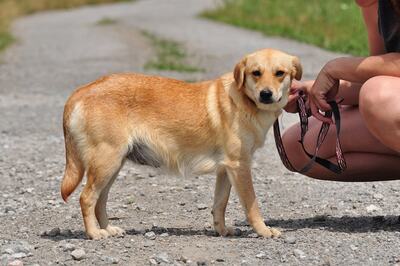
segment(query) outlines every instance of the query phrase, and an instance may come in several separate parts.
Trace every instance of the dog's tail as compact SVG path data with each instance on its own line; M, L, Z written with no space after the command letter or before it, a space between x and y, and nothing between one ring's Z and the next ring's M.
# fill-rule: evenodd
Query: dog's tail
M68 120L69 116L64 114L64 127L63 125L65 142L66 158L66 164L65 171L61 186L61 194L64 201L66 202L68 198L71 194L76 188L82 180L85 170L84 165L81 159L75 142L72 135L70 133L69 129L67 125L66 120Z

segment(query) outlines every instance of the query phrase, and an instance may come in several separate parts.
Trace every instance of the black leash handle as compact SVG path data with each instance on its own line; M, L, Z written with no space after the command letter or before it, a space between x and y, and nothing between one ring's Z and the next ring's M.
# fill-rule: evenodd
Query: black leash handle
M337 165L323 158L317 156L318 152L326 137L329 130L330 124L325 122L322 123L318 136L317 143L313 154L309 153L304 146L304 139L308 129L308 118L310 114L306 107L306 95L302 92L297 102L301 128L301 134L299 142L300 142L303 150L310 160L298 173L305 173L311 169L315 162L329 170L337 174L342 173L346 168L346 162L342 150L339 136L340 134L340 113L338 105L335 101L329 101L328 103L331 107L332 110L325 112L325 117L331 117L333 114L336 130L336 141L335 150L337 162ZM277 118L274 124L274 133L276 146L282 162L290 171L297 172L297 170L293 167L288 158L283 145L280 132L279 122Z

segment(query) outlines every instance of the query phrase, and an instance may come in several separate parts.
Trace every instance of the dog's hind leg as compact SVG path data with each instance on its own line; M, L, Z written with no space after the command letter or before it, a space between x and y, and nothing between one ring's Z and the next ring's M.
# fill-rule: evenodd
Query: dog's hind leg
M106 238L112 234L107 230L108 220L105 211L105 203L107 199L108 191L109 190L123 163L124 153L120 150L106 143L102 143L97 145L96 149L94 149L88 164L87 184L85 186L81 194L80 199L81 208L86 231L89 238L96 239ZM100 229L97 226L97 222L95 214L95 209L100 198L100 204L97 212L101 222Z
M224 236L233 235L234 233L233 228L227 227L225 225L225 212L231 189L231 184L228 178L227 173L225 168L220 167L217 172L216 182L214 196L214 202L212 211L214 228L219 235Z
M100 226L101 229L105 229L109 234L111 236L119 235L123 235L124 234L124 230L118 227L110 225L106 210L106 207L108 196L109 191L112 185L116 178L118 173L117 173L110 179L109 183L106 186L102 191L98 200L96 204L95 211L96 217Z

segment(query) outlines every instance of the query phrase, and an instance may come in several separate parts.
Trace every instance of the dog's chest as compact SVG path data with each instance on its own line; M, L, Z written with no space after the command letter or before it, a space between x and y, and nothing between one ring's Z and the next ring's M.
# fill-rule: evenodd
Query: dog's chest
M263 114L256 117L257 118L255 122L253 123L254 127L254 147L253 151L263 146L266 139L266 136L270 128L271 128L277 117L274 113L270 114Z

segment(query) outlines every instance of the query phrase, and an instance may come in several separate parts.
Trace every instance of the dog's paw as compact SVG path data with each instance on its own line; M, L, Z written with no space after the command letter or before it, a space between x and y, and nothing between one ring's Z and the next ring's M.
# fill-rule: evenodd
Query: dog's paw
M266 227L265 230L263 230L259 232L257 232L257 234L263 237L268 238L277 238L281 236L281 232L278 230L274 228L268 227Z
M217 234L220 236L226 237L229 236L235 236L236 234L235 228L231 227L222 227L224 228L220 228L216 229Z
M107 230L103 229L97 229L89 232L87 232L87 236L91 239L96 240L104 239L110 236L109 232Z
M277 238L279 238L282 234L280 231L275 228L273 228L271 227L270 229L272 233L272 237Z
M126 232L122 229L116 226L112 226L108 225L106 229L110 236L123 236L125 233Z

